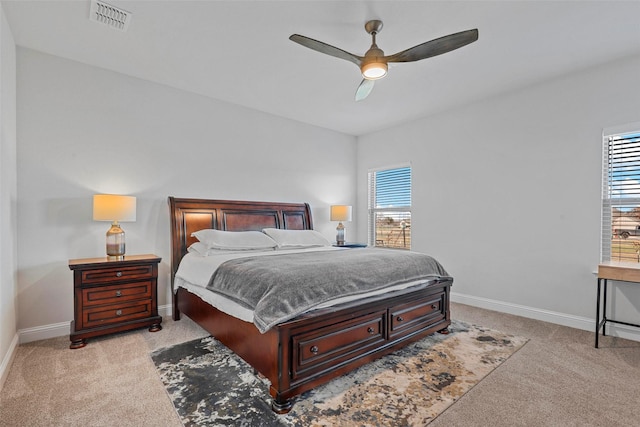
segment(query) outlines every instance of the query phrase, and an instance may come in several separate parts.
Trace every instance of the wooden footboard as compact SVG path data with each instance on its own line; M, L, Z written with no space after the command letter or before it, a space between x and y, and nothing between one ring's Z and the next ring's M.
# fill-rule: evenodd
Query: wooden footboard
M271 383L270 393L273 398L272 409L279 413L286 413L291 409L295 397L304 392L435 332L444 330L450 325L449 290L452 282L452 278L442 278L417 287L311 312L277 326L262 335L253 324L242 321L217 310L186 290L179 289L177 295L180 311L194 320L268 379Z

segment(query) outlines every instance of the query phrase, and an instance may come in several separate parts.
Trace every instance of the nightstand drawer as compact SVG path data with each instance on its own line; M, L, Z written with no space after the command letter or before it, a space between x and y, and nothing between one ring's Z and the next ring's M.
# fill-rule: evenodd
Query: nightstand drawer
M89 284L105 283L120 280L126 280L150 278L153 277L153 265L140 265L138 266L131 266L116 268L96 269L86 270L82 271L82 285Z
M126 322L126 321L150 317L152 313L152 300L136 301L128 303L93 307L84 309L82 313L82 319L83 321L82 328L91 328L116 323Z
M152 281L143 281L118 285L113 285L96 287L82 288L82 299L83 307L118 303L127 301L152 298Z

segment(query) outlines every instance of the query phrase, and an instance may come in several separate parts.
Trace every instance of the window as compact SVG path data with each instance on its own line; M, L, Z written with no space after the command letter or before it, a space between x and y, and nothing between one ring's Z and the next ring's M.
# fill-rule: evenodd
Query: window
M604 135L603 170L602 237L602 252L601 257L603 261L611 260L640 262L640 131L624 133Z
M369 245L383 247L407 249L411 249L411 166L369 171L369 222L368 226L369 234Z

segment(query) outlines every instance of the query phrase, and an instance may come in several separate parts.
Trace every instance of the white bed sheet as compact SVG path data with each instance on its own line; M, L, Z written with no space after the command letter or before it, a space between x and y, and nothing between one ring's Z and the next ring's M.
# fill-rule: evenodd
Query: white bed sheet
M211 291L206 288L213 274L220 264L232 259L256 256L266 256L287 253L292 253L335 250L359 250L348 248L326 246L300 249L273 250L263 251L221 251L218 255L203 256L193 253L186 254L183 258L176 273L174 284L175 289L181 287L196 295L209 304L227 314L247 322L253 322L253 311L223 296ZM370 292L364 294L341 297L317 306L315 310L392 291L404 289L425 282L420 280Z

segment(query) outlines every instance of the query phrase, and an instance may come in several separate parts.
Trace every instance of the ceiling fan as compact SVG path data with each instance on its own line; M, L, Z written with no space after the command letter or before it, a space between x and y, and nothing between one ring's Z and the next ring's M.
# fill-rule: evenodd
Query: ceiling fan
M372 37L372 45L364 56L359 56L317 40L297 34L290 35L289 39L306 47L328 55L347 60L357 65L361 71L363 79L356 91L355 100L359 101L364 99L371 93L375 81L385 76L388 70L388 63L417 61L442 54L457 49L478 40L478 30L474 29L452 34L420 44L392 55L385 56L383 51L376 44L376 36L381 30L384 24L379 20L370 20L365 25L365 29Z

